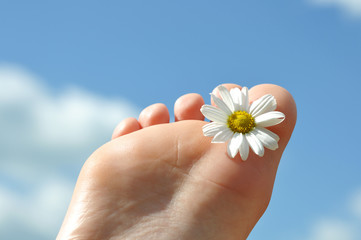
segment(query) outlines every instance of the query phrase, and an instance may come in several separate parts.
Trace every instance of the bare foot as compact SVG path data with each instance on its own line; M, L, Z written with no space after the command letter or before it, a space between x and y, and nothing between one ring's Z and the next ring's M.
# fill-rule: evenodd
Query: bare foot
M130 118L122 121L114 131L113 140L101 147L87 160L82 169L65 219L57 239L181 239L225 239L246 239L253 228L268 206L271 195L279 161L290 137L296 121L296 107L292 97L285 89L274 85L258 85L250 90L250 101L254 100L266 94L272 94L278 102L277 110L286 114L286 120L280 124L269 129L280 136L279 147L276 151L266 150L262 159L251 152L246 162L242 161L239 155L232 159L228 157L225 144L210 144L211 138L203 137L202 128L205 123L199 110L205 102L199 94L187 94L177 100L174 107L176 123L169 123L168 109L162 104L154 104L143 110L138 119ZM230 89L237 85L225 84Z

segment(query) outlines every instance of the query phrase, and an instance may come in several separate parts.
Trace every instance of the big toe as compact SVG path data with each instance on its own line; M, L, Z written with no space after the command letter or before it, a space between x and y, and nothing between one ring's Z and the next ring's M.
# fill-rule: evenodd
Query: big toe
M297 117L297 111L296 104L291 94L284 88L277 85L271 84L261 84L255 86L250 89L249 93L250 101L252 102L266 94L270 94L274 96L276 100L277 104L276 112L277 110L285 114L285 119L282 123L268 128L270 130L275 133L279 135L280 139L279 143L280 149L279 153L282 153L289 141L296 123Z
M228 157L226 144L213 144L209 149L211 155L216 155L221 157L213 159L211 163L206 165L206 168L201 171L211 178L211 180L223 186L227 186L232 189L238 192L244 192L250 189L254 189L258 192L263 192L270 197L279 162L287 144L290 138L296 122L297 115L296 104L291 94L285 89L279 86L270 84L262 84L251 88L249 92L250 102L252 102L266 94L270 94L275 97L277 104L276 110L284 113L286 117L284 121L276 126L268 127L268 129L280 137L278 144L279 148L275 150L265 149L263 157L258 157L250 148L248 160L243 163L239 154L232 160ZM228 89L241 86L235 85L226 85ZM257 186L249 188L255 185Z

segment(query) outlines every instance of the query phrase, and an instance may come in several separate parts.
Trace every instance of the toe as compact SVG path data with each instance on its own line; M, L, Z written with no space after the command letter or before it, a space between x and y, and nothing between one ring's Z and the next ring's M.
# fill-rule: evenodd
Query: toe
M267 128L273 131L279 135L281 139L279 144L281 148L285 148L290 138L296 122L297 115L297 111L295 102L291 94L285 89L279 86L272 84L261 84L251 88L249 91L249 99L251 103L261 97L267 94L272 94L276 99L277 103L277 107L276 111L280 111L286 115L286 119L281 124ZM233 88L243 88L236 84L221 84L229 90ZM220 95L217 88L215 88L212 93L219 97ZM215 105L213 101L212 99L212 105Z
M127 118L120 122L114 130L112 135L112 139L114 139L126 134L139 130L141 127L137 119L133 118Z
M249 92L250 103L257 99L267 94L270 94L274 96L277 102L277 107L276 111L279 111L285 114L286 118L283 122L277 125L270 127L266 127L272 131L279 135L280 139L279 145L282 150L285 148L291 136L293 130L296 123L297 115L297 110L295 102L291 94L285 89L279 86L271 84L262 84L252 87Z
M204 120L204 115L200 112L200 108L204 105L204 101L201 95L195 93L192 93L181 96L175 103L174 108L175 121L188 120Z
M251 104L254 101L267 94L272 94L275 98L277 103L277 107L276 111L279 111L285 114L286 118L283 122L277 125L270 127L266 127L271 131L277 134L280 138L278 144L279 148L273 151L267 149L264 157L260 158L255 155L251 150L249 159L255 158L263 160L256 161L259 168L263 168L265 162L267 162L267 159L276 159L273 161L269 161L272 166L266 169L272 169L270 172L275 176L278 164L284 150L290 138L296 122L297 115L297 111L295 102L291 94L285 89L279 86L271 84L262 84L254 87L249 90L249 99ZM242 88L238 85L234 84L221 84L229 90L233 88ZM219 93L216 88L212 93L219 97ZM240 157L237 155L236 159ZM213 106L215 104L212 102Z
M169 123L169 113L167 108L164 104L158 103L149 106L142 111L139 116L139 122L142 128L147 127L148 127L153 125L165 123Z

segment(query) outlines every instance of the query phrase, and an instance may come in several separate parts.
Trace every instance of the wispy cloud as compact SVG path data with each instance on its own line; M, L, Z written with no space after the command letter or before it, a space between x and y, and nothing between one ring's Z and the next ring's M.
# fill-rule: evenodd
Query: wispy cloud
M361 223L361 189L360 189L356 191L355 191L350 198L349 203L349 208L351 212L352 212L354 216L358 217Z
M341 9L347 14L353 17L361 17L361 0L309 0L314 4L315 4L319 6L326 6L337 7Z
M55 237L64 215L71 196L75 179L81 166L91 152L104 143L109 140L113 127L122 119L129 116L136 116L139 111L135 106L126 100L116 99L108 99L78 88L70 87L61 92L54 92L41 82L38 77L20 67L1 64L0 69L0 195L0 239L51 239Z
M313 240L357 240L361 239L361 190L357 190L351 194L347 202L344 206L346 210L342 216L332 216L332 214L320 218L313 222L310 232L309 237L302 239Z
M323 218L325 219L320 219L315 222L313 227L312 229L311 236L308 240L355 240L359 239L358 237L357 230L353 223L335 218Z

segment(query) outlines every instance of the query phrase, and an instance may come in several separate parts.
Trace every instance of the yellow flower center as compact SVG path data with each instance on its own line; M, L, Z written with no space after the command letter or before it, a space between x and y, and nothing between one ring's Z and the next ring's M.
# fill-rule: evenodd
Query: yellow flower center
M247 133L254 129L255 125L256 127L254 119L250 114L245 111L237 111L228 117L227 124L230 129L234 132L243 133Z

